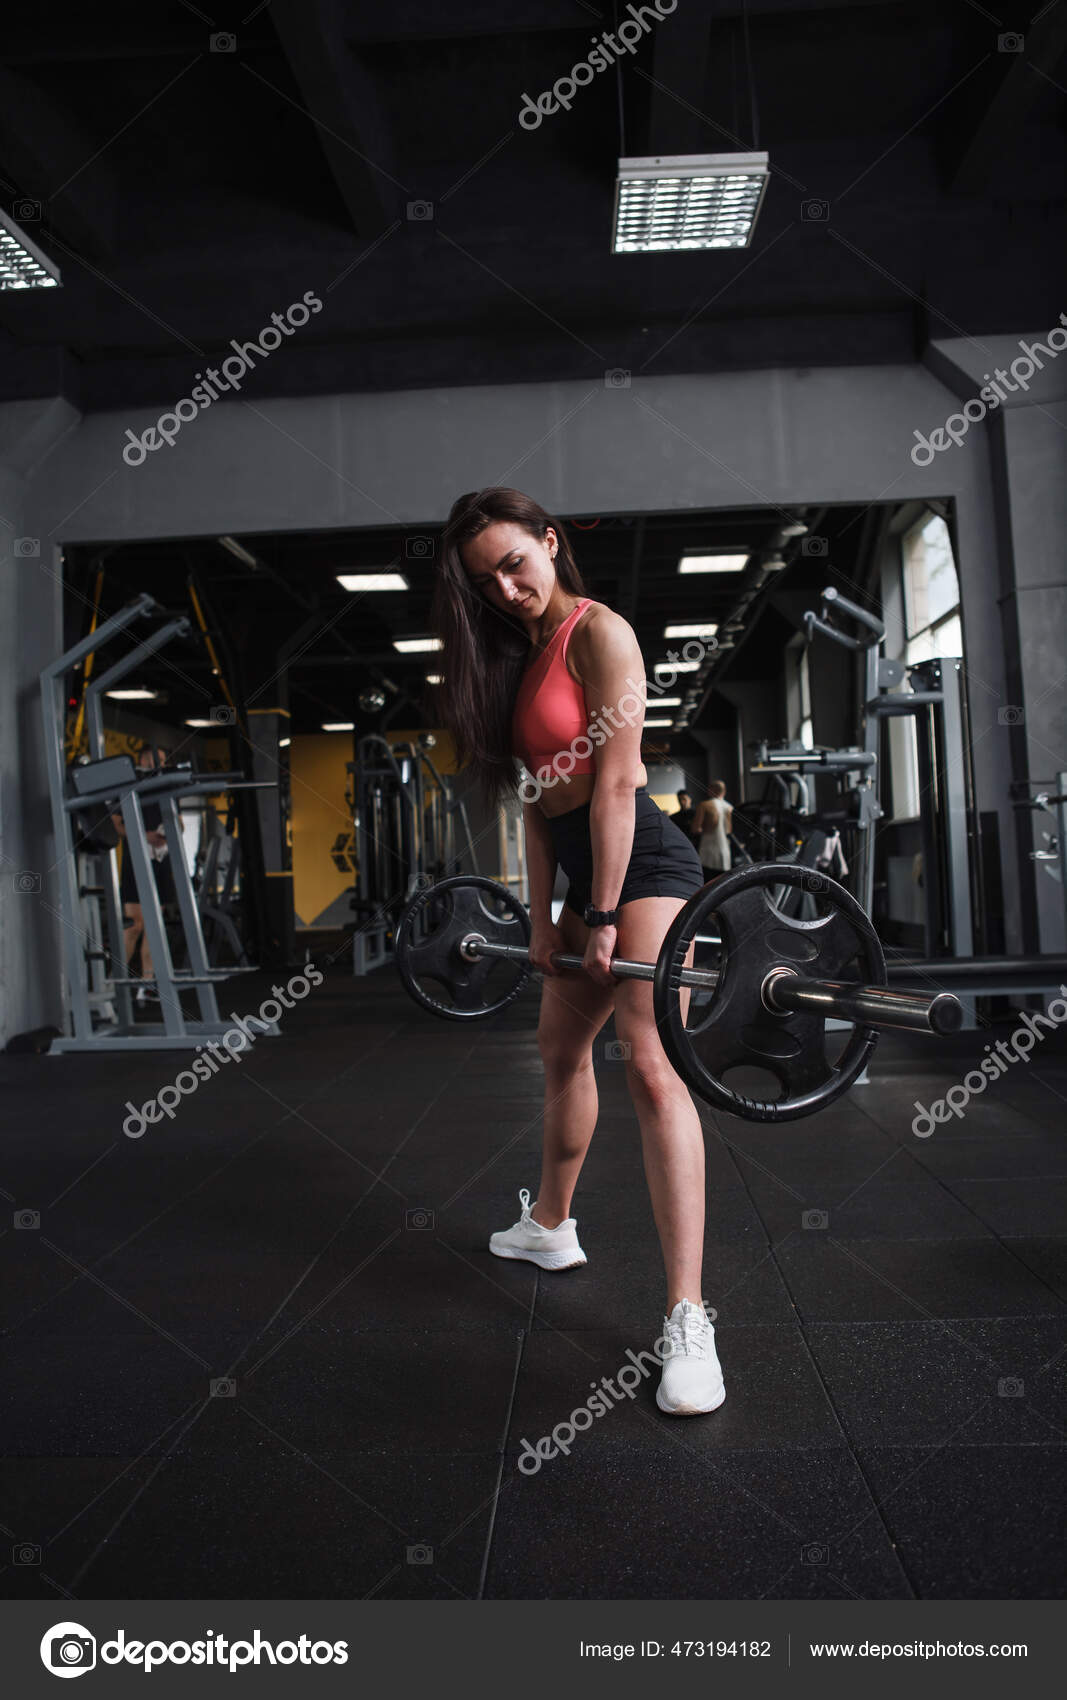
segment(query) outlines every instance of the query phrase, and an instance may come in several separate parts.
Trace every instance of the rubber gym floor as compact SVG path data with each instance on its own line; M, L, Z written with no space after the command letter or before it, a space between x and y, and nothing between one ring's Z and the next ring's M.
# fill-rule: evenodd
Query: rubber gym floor
M122 1133L123 1118L186 1066L188 1054L0 1058L5 1124L3 1495L9 1598L1036 1598L1064 1593L1063 1505L1067 1494L1066 1052L1057 1033L925 1140L911 1134L915 1099L929 1105L1017 1023L937 1042L883 1035L869 1082L815 1118L781 1127L744 1123L701 1106L707 1149L706 1302L713 1307L728 1399L709 1417L672 1420L656 1410L654 1372L532 1476L516 1467L523 1438L535 1445L660 1333L666 1292L624 1065L605 1058L610 1022L595 1047L601 1118L573 1205L589 1266L553 1276L490 1256L487 1236L519 1216L518 1188L538 1189L542 1079L535 1037L537 982L501 1015L471 1027L438 1022L409 1003L391 967L355 980L340 965L282 1023L136 1141ZM255 1011L270 982L241 979L238 1013Z

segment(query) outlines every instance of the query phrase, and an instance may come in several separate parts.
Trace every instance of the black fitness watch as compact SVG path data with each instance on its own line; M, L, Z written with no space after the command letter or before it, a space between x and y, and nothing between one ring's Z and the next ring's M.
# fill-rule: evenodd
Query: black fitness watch
M599 910L590 903L585 906L583 914L584 923L589 927L595 927L609 925L615 925L617 910Z

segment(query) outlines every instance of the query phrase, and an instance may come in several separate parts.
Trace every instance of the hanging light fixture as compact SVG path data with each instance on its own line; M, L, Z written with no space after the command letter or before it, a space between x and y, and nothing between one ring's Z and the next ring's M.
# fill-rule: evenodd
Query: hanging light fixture
M621 253L743 248L749 245L768 180L768 155L764 152L660 156L619 159L613 225L613 252Z

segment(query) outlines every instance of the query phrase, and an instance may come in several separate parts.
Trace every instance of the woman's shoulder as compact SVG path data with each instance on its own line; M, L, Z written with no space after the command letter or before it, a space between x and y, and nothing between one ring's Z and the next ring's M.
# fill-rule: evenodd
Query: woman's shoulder
M581 654L591 655L602 651L632 645L637 641L630 623L607 605L590 599L587 606L578 617L572 631L570 647Z

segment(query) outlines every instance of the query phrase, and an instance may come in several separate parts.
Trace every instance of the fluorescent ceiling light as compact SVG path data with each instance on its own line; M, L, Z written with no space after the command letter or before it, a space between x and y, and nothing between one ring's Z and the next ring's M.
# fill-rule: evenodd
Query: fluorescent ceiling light
M145 688L126 688L110 690L105 693L108 697L121 700L149 700L154 699L159 695L157 691Z
M219 536L218 542L238 559L251 568L256 569L258 565L257 559L234 538L228 535Z
M211 721L207 719L195 718L186 719L185 724L191 728L200 729L208 728L217 723Z
M334 723L323 723L321 729L325 732L348 732L353 731L355 727L353 722L338 722Z
M766 152L632 157L618 160L612 249L616 253L745 248L749 245L768 178L768 156Z
M676 696L665 696L661 697L657 696L653 705L649 705L657 708L661 708L681 706L681 698Z
M663 634L664 638L702 638L714 636L718 629L717 623L703 623L701 624L678 624L665 626Z
M396 572L336 574L338 583L347 591L407 591L410 587L408 581L403 574Z
M682 554L677 571L681 574L719 572L735 572L743 570L751 552L747 550L742 553L738 552L715 554L704 553L696 554Z
M668 662L661 662L654 665L653 672L657 674L670 672L677 673L693 672L698 670L701 664L700 662L678 661L674 663Z
M291 743L290 737L286 737L279 739L279 748L289 747Z
M425 677L427 683L437 686L443 684L443 675L439 674L427 674Z
M668 727L673 725L673 720L669 717L664 718L646 718L643 725L647 728Z
M393 646L399 653L421 653L443 649L443 641L435 637L415 637L411 638L393 640Z
M0 290L19 290L61 287L61 275L57 267L31 240L13 220L0 211Z

